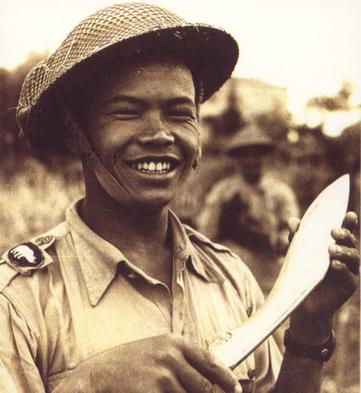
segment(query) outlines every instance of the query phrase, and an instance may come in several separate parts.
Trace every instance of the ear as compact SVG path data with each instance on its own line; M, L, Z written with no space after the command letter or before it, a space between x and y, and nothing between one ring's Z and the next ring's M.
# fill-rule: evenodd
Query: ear
M201 160L202 154L202 150L201 146L200 141L198 143L195 159L193 163L192 168L195 170L198 166L200 158Z
M70 109L64 107L63 113L64 123L66 128L64 137L66 145L71 152L76 155L85 156L83 155L91 154L92 150L89 142L84 132L81 128L78 121L75 118L73 114Z

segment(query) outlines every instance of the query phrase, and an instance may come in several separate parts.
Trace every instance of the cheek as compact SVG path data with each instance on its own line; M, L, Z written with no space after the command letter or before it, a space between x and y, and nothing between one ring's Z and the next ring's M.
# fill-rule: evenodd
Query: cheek
M199 132L198 127L192 127L192 128L180 131L175 133L176 134L175 136L178 141L179 144L188 158L193 160L195 157L197 153L197 151L200 146L200 136Z
M199 136L200 135L195 134L194 135L187 137L183 137L181 142L181 146L183 150L189 165L192 165L197 155L198 150L200 141Z
M120 130L118 126L113 125L104 125L94 124L89 136L89 139L92 146L99 156L108 161L113 160L115 154L121 150L125 149L131 138L132 132L131 134L130 130L124 129Z

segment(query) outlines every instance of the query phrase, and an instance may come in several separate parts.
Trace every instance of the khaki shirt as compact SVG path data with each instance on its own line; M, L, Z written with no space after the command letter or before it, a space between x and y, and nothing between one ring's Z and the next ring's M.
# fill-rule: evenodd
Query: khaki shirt
M226 248L213 243L193 229L182 225L173 213L169 213L169 223L173 237L173 279L171 288L149 276L126 259L120 251L95 233L79 218L76 204L67 211L66 221L36 240L45 262L39 267L14 270L6 252L0 265L0 392L5 393L31 393L52 392L80 362L107 349L136 340L172 332L185 337L197 345L205 348L224 339L227 331L239 325L252 314L263 301L263 297L255 280L243 262ZM280 367L281 354L271 338L236 369L236 374L249 392L252 385L256 385L256 392L266 392L273 386Z
M271 250L276 251L280 243L288 243L288 229L287 224L289 217L299 217L299 209L295 194L289 186L269 172L263 175L259 182L252 184L248 183L240 173L236 173L217 182L210 191L205 201L203 209L198 218L198 226L201 232L213 240L233 240L238 241L239 245L257 249L268 244ZM246 240L249 233L257 234L262 240L257 242L253 241L250 246ZM233 200L237 204L228 212L228 217L222 217L225 206ZM226 218L227 228L221 227L225 224L222 219Z

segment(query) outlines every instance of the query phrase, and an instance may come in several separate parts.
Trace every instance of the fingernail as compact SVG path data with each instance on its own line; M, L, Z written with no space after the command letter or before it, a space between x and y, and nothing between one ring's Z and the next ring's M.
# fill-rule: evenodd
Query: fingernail
M338 269L342 267L342 263L338 260L333 260L333 266Z
M336 236L342 236L344 232L345 229L343 228L335 228L334 227L333 232Z

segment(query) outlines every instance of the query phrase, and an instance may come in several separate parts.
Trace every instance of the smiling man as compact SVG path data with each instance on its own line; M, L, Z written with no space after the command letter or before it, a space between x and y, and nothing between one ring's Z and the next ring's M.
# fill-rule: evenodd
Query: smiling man
M4 252L0 267L0 384L2 392L33 393L45 392L68 393L129 393L146 392L159 393L210 392L217 389L226 392L280 392L318 392L323 362L333 351L332 319L334 311L350 297L358 284L358 255L352 230L357 223L353 212L346 216L343 227L332 233L339 246L330 247L330 272L322 284L292 316L284 361L273 339L269 339L232 372L212 355L208 348L227 339L227 331L239 325L255 312L264 300L257 283L242 261L226 248L212 242L191 228L184 226L167 207L200 158L198 123L198 105L209 97L230 77L239 52L233 38L223 31L206 25L191 25L166 10L150 5L136 3L111 6L89 17L73 30L55 53L31 71L24 83L18 109L19 124L35 148L62 152L69 151L82 158L87 195L67 210L66 221L47 233Z
M198 132L197 107L195 101L195 88L190 70L182 63L173 59L146 56L139 59L134 59L133 64L113 68L107 79L97 90L93 100L84 109L89 116L89 123L86 134L92 147L103 164L116 180L116 185L108 183L103 173L97 173L86 161L84 167L87 196L79 209L84 220L94 231L120 249L128 259L150 276L157 279L171 288L172 266L170 262L172 256L168 232L168 211L166 207L173 199L176 192L186 179L196 158L199 139ZM133 231L129 231L129 224L136 232L141 231L140 239ZM77 134L81 130L72 130Z

